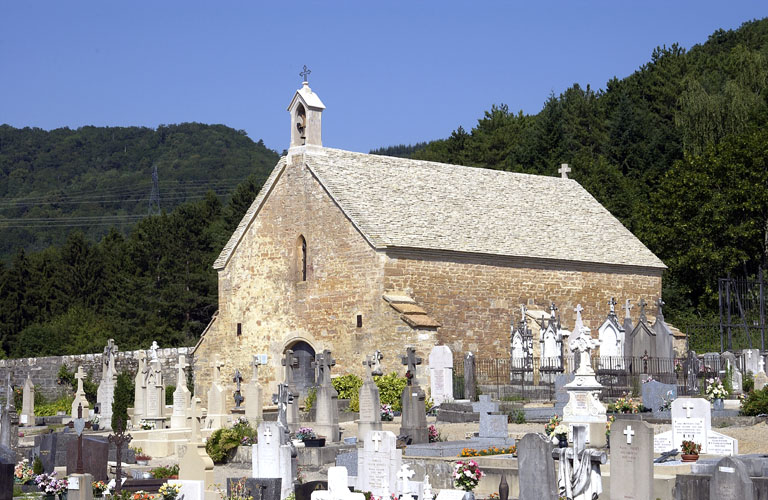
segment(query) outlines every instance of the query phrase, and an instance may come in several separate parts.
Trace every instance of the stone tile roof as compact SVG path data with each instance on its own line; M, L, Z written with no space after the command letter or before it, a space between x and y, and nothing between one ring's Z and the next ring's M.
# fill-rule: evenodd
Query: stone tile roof
M664 264L580 185L574 180L350 152L324 147L321 152L305 155L305 162L347 215L375 247L406 247L510 256L663 268Z
M574 180L358 153L328 148L304 154L306 165L371 244L375 248L400 247L606 264L664 268L664 264L581 186ZM260 193L214 264L214 268L222 269L285 166L285 159L281 159Z

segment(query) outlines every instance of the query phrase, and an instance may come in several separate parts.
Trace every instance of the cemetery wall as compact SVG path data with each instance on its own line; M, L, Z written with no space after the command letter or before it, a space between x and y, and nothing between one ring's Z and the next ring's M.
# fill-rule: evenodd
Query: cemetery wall
M300 156L296 156L275 182L258 215L244 235L225 268L219 271L219 313L195 349L196 393L204 395L211 381L211 367L216 354L223 363L222 380L230 388L233 370L238 367L245 379L250 381L252 355L267 354L267 365L259 370L260 381L265 385L265 403L271 396L284 373L280 362L285 350L298 341L307 342L316 352L326 348L331 349L337 362L333 374L363 373L362 359L378 348L384 353L383 368L387 371L405 372L398 356L405 353L405 345L414 345L425 361L435 341L435 330L412 330L382 298L385 291L381 285L383 255L372 248L304 165ZM302 255L301 236L306 240L307 281L301 279ZM357 327L357 315L361 315L362 327Z
M510 320L520 321L520 305L527 304L529 308L547 311L551 302L556 302L565 329L572 329L575 318L574 307L580 303L584 309L582 315L585 326L590 327L594 338L608 311L608 301L614 296L621 305L627 297L636 305L642 296L650 305L661 293L661 270L624 266L613 266L485 256L459 255L442 252L429 252L417 250L387 251L391 258L386 261L384 285L385 289L405 290L411 293L414 299L442 324L438 334L439 342L447 345L455 352L473 351L483 357L507 357L509 352ZM637 321L639 313L637 305L633 310L633 322ZM650 306L646 309L649 314L655 313L655 306Z
M70 371L75 371L80 364L89 376L97 385L101 379L101 371L102 353L31 358L7 359L0 360L0 379L4 385L8 371L10 372L12 385L22 387L28 374L35 385L35 390L44 394L49 400L72 391L70 387L59 385L58 380L58 373L62 364L66 364ZM157 349L157 354L161 364L166 385L176 385L177 370L173 367L178 363L178 355L187 355L187 361L191 363L191 347ZM127 371L134 375L138 367L138 354L140 350L123 352L119 350L115 357L115 364L118 372Z

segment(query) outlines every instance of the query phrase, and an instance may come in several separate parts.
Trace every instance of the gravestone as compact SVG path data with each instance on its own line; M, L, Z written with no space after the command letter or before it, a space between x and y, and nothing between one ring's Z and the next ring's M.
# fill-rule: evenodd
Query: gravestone
M747 469L742 461L733 457L725 457L718 462L710 481L709 498L713 500L755 500L755 496L753 482L748 473Z
M328 471L328 490L314 490L310 495L311 500L365 500L365 495L362 493L354 493L349 490L348 483L348 474L346 468L342 467L330 467Z
M428 434L425 405L426 396L423 390L414 382L416 374L416 367L421 364L422 359L416 356L414 347L407 347L406 351L406 355L401 357L402 363L408 367L406 374L407 384L403 391L401 396L402 406L402 423L399 434L407 436L407 444L413 444L424 443L428 442Z
M253 355L252 366L253 374L251 379L245 387L244 391L245 403L245 416L252 426L257 426L263 419L262 387L259 383L258 376L258 369L260 365L260 359L258 355Z
M764 387L768 385L768 376L765 371L765 364L761 356L758 362L759 371L754 375L754 389L755 391L763 389Z
M760 371L759 362L761 358L760 349L742 349L742 354L744 361L744 371L750 371L754 375Z
M558 496L557 487L557 479L555 475L554 461L552 455L553 445L549 440L540 434L528 433L517 443L518 466L519 476L519 500L557 500Z
M555 413L562 415L562 412L569 399L569 394L565 386L575 380L575 374L571 373L562 373L557 375L556 375L554 384L555 392L555 406L554 404Z
M117 373L115 367L115 356L117 349L113 339L109 339L107 345L104 349L101 362L102 372L101 379L97 391L97 400L99 411L101 426L106 430L111 429L112 407L114 399L114 393L117 377Z
M88 415L89 405L83 387L83 381L85 377L85 373L83 370L82 365L79 365L75 377L77 381L77 390L71 408L71 418L76 420L78 412L78 406L82 405L83 414Z
M394 492L397 485L397 474L402 464L402 450L397 449L397 437L390 431L374 431L367 434L362 448L358 450L358 467L356 488L361 491L370 491L373 495L388 499L390 492Z
M653 500L653 435L653 428L644 422L619 419L612 424L610 439L611 458L610 495L611 500Z
M631 316L631 310L633 307L630 299L626 299L624 308L625 310L625 317L623 323L623 328L625 335L624 354L625 358L631 358L635 355L632 348L632 344L631 339L627 337L630 335L633 330L633 326Z
M654 321L653 330L655 334L656 348L656 357L660 358L669 359L674 358L673 342L674 338L672 333L669 329L664 320L663 311L664 301L659 297L656 302L657 309L655 323ZM661 367L668 367L669 371L673 370L673 365L668 365L662 364Z
M281 478L281 498L286 498L293 490L293 480L296 476L295 461L296 452L291 443L281 444L281 437L283 433L280 423L263 421L257 428L258 437L256 445L252 446L252 478Z
M557 308L553 302L550 307L550 317L545 327L540 332L540 355L541 363L540 367L542 372L553 371L558 371L562 369L562 331L556 314ZM551 382L551 374L544 374ZM542 316L542 324L545 322Z
M200 480L189 480L169 479L167 482L172 485L178 485L180 489L177 499L182 500L205 500L205 488L204 481ZM255 495L253 500L259 500Z
M508 419L507 415L494 414L499 411L499 403L490 400L490 395L480 395L478 402L472 403L473 411L479 414L479 437L484 438L507 438L508 434L507 427Z
M284 386L285 384L291 396L290 400L295 402L288 404L286 411L286 420L288 428L291 432L297 431L300 427L298 407L298 401L299 393L296 386L296 373L300 368L299 358L295 354L293 350L289 349L285 351L284 356L281 360L281 364L285 367L284 378Z
M341 466L346 467L350 476L358 477L358 454L359 450L354 451L339 453L336 455L335 464L337 466Z
M29 373L23 387L23 397L22 410L19 419L19 423L24 426L34 426L35 422L34 401L35 387L31 380Z
M585 447L587 436L587 425L575 424L573 428L573 448L555 448L552 453L559 459L558 470L558 490L560 496L575 500L591 500L599 497L602 492L602 480L600 466L606 463L607 459L606 452Z
M83 447L83 467L85 472L91 474L96 481L108 481L107 466L109 451L109 444L106 440L89 437L84 437L82 445ZM77 439L73 439L67 443L66 452L66 469L68 475L76 472L77 465L78 443Z
M480 414L480 415L494 413L499 411L499 403L491 400L490 395L485 394L479 396L479 401L472 403L473 412Z
M382 429L381 416L380 392L372 376L381 375L380 365L380 361L383 357L380 351L376 350L372 356L367 356L363 362L365 373L365 378L363 383L359 390L359 419L357 422L357 435L358 441L363 442L370 431L379 431Z
M186 368L190 365L187 364L185 355L178 355L178 363L174 366L177 370L176 388L173 394L173 407L170 422L171 429L185 428L189 426L187 413L191 402L191 394L187 386Z
M146 406L147 378L149 370L146 353L143 349L138 352L138 368L134 380L134 405L132 417L132 421L133 425L137 425L146 415Z
M295 500L311 500L311 496L312 492L320 490L328 490L328 481L310 481L300 484L296 485L295 490Z
M477 390L475 366L475 357L472 352L468 352L464 358L464 398L474 402L477 398Z
M163 428L165 417L165 386L161 363L156 356L149 362L149 366L146 383L145 419L149 421L154 428Z
M674 401L677 397L677 384L666 384L653 380L642 384L641 392L643 405L647 408L651 409L655 417L660 414L660 408L664 405L666 401ZM671 411L668 408L666 412Z
M701 453L707 453L707 444L708 434L711 428L711 416L710 403L706 399L698 398L678 398L672 404L671 417L672 415L673 441L673 445L679 449L683 440L691 440L702 445Z
M684 365L684 369L686 380L686 389L688 394L696 394L699 392L698 379L698 374L701 367L701 362L697 356L695 351L689 350Z
M602 368L609 369L623 369L624 346L625 340L625 332L619 322L615 312L616 301L614 297L609 302L609 313L606 319L598 329L598 339L600 346L600 363Z
M213 500L218 498L215 488L214 479L214 465L212 460L206 452L206 447L201 435L200 428L202 418L199 398L192 398L191 405L189 413L191 421L191 429L190 440L186 447L186 451L179 461L179 479L184 480L204 480L204 492L206 500Z
M315 423L314 430L320 436L325 436L328 442L336 442L340 441L339 417L338 402L338 393L332 385L330 373L331 369L335 364L335 359L332 358L331 351L326 349L322 353L318 353L315 357L313 364L316 371L316 379L319 384L316 391L315 409Z
M0 446L0 500L10 500L13 498L14 480L14 470L16 462L16 454L10 447Z
M430 386L431 396L435 405L439 405L447 401L449 402L453 400L453 355L449 347L444 345L440 345L432 348L429 357Z
M250 496L255 500L281 500L282 482L281 478L244 478L244 487L245 491L237 495L238 498L246 498ZM237 477L227 478L227 498L235 498L233 488L238 485L241 478Z
M206 418L206 429L218 429L224 427L229 419L226 407L227 401L226 391L221 384L221 369L224 363L219 360L218 356L214 356L212 367L212 382L207 394L208 396L208 412Z

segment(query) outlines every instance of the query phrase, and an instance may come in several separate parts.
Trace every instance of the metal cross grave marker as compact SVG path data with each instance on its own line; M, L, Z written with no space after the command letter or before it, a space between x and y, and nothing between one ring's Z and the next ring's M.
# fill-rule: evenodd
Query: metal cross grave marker
M306 65L303 65L303 71L298 74L303 77L303 83L308 83L308 75L311 74L311 70L308 69Z

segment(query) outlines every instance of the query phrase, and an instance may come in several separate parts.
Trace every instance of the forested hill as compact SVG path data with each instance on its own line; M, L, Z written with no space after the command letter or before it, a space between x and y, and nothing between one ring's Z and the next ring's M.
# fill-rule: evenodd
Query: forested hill
M63 128L50 131L34 128L17 129L7 125L0 125L0 260L7 260L20 247L30 250L40 250L64 241L73 228L80 228L90 240L97 241L114 226L124 233L138 220L148 215L153 168L158 167L159 210L170 212L182 202L201 199L209 189L225 198L250 174L265 179L278 158L277 153L266 148L262 141L254 142L242 132L225 126L186 123L159 127L155 130L143 127L84 127L74 130Z
M768 19L744 23L739 30L714 32L706 42L687 51L676 45L654 49L649 62L625 79L611 79L601 91L575 84L560 95L550 95L537 115L514 113L505 105L493 106L469 133L459 126L448 139L435 141L410 153L413 158L554 176L561 163L571 164L573 177L585 187L670 267L664 278L665 314L678 323L717 314L717 279L730 272L736 275L754 275L765 263L768 220ZM396 146L393 152L409 151L406 146ZM373 152L389 154L387 147Z

